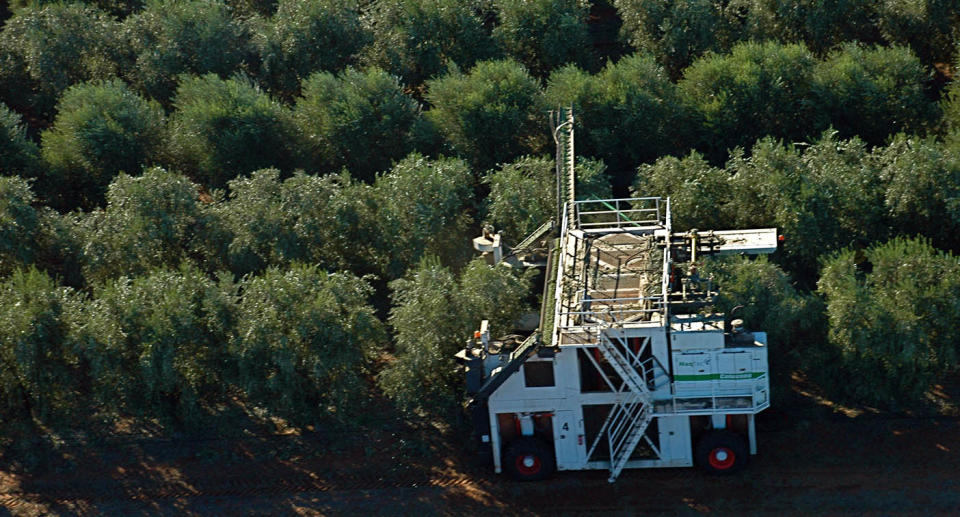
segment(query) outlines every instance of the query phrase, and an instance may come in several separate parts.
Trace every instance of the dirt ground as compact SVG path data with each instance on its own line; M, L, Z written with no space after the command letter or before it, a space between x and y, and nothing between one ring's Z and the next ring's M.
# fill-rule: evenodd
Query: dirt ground
M730 477L713 477L692 469L626 470L615 484L608 484L605 472L565 472L539 483L517 483L496 475L466 450L456 436L431 436L431 430L364 433L332 439L319 433L199 440L142 440L63 449L62 458L40 474L26 475L0 466L0 515L591 515L763 514L794 515L960 515L960 418L912 418L864 413L851 417L835 410L824 411L811 401L808 407L767 411L758 421L759 453L743 473Z

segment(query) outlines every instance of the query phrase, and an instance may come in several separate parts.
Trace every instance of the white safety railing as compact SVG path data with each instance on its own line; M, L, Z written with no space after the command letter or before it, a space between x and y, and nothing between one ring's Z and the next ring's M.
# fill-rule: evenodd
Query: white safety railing
M576 228L584 230L634 230L651 229L664 226L664 220L662 206L663 199L658 197L646 197L644 198L623 198L575 201L574 206Z
M727 413L735 414L739 413L748 414L756 413L770 407L769 376L766 372L748 381L737 381L743 384L737 387L723 386L728 380L697 382L698 386L689 388L689 393L682 393L687 390L680 388L669 400L658 400L655 405L655 411L657 415L672 414L683 414L712 413L716 410L723 410ZM706 389L709 384L710 390Z

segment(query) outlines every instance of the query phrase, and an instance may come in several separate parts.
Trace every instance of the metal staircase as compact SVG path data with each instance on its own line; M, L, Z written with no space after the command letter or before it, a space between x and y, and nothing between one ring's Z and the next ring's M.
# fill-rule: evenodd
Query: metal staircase
M645 363L639 361L622 340L610 337L607 333L601 333L597 346L603 356L621 378L629 391L626 399L612 408L600 432L601 437L606 430L610 453L610 473L609 482L614 482L645 435L645 432L653 417L653 402L648 386L649 380L657 378L646 371Z

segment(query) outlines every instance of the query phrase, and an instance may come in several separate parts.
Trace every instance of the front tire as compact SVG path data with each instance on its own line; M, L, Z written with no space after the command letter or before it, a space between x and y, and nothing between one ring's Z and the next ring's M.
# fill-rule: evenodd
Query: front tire
M748 453L746 443L740 435L728 430L717 430L709 432L699 440L696 447L695 456L698 466L712 474L728 475L739 471L744 468L748 461Z
M509 444L504 453L504 469L515 479L522 481L535 481L548 478L555 470L555 458L551 447L543 441L535 438L520 438Z

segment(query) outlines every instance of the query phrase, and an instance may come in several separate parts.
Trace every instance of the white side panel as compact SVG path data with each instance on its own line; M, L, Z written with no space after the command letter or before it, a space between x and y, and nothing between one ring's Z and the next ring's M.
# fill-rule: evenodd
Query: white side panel
M558 470L578 470L582 468L585 453L582 443L583 438L582 421L576 411L554 411L553 427L556 461Z
M661 460L673 466L693 465L690 430L690 420L688 416L658 417L658 425Z

